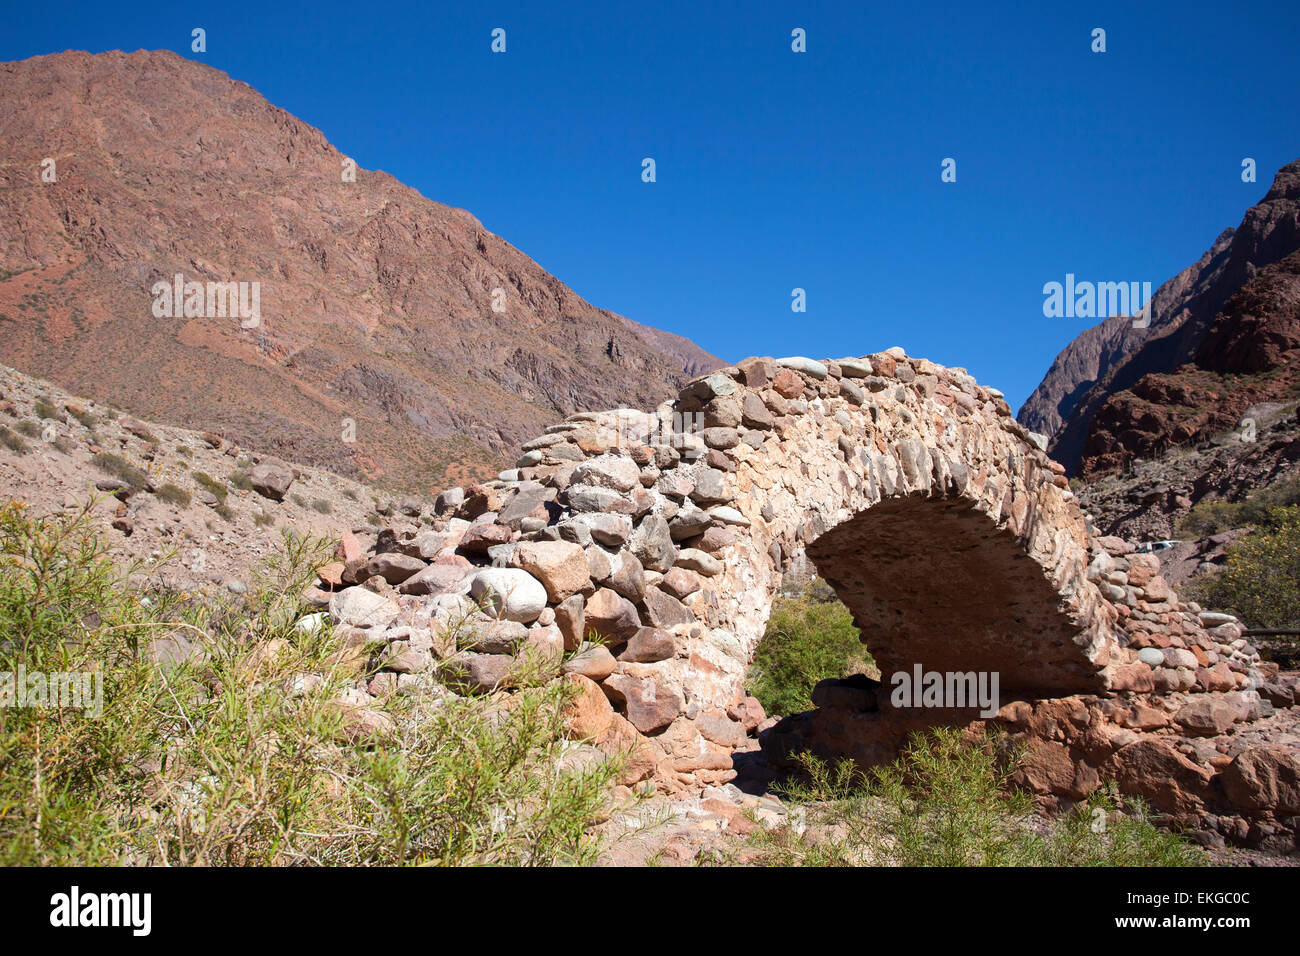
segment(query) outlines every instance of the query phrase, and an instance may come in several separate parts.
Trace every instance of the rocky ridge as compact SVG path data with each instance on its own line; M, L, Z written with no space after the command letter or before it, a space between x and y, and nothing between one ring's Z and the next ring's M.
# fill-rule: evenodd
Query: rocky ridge
M1164 284L1153 295L1149 328L1133 329L1130 317L1115 316L1082 334L1059 354L1047 375L1019 412L1018 419L1031 429L1049 435L1051 453L1073 474L1083 468L1095 471L1099 465L1086 463L1100 454L1093 439L1094 418L1113 395L1132 388L1146 376L1173 373L1194 360L1203 345L1212 350L1210 331L1220 313L1239 290L1269 267L1300 250L1300 160L1280 169L1265 197L1246 212L1240 225L1221 234L1198 262ZM1192 400L1199 410L1214 411L1215 399L1205 396Z

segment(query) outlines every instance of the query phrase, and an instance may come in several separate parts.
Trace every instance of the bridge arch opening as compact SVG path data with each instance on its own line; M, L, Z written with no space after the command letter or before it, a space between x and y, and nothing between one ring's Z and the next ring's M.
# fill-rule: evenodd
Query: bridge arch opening
M1097 669L1081 652L1075 641L1080 629L1042 569L1013 534L962 498L909 495L884 499L822 533L806 547L806 555L849 610L888 687L890 674L921 666L925 672L996 672L1002 695L1044 697L1101 691L1102 685Z

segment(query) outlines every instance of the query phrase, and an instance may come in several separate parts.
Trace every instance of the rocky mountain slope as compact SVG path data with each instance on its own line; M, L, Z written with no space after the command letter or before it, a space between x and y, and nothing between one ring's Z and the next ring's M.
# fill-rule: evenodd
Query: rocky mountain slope
M368 487L320 469L285 462L245 450L219 436L133 419L111 406L68 394L55 386L0 365L0 505L18 501L34 515L72 515L86 508L110 555L124 564L137 563L146 583L189 593L241 593L255 582L263 562L279 550L282 531L337 540L350 531L366 539L393 513L415 512L404 519L418 524L423 505L418 499L393 501Z
M1129 317L1116 316L1083 333L1060 353L1045 378L1019 412L1018 419L1030 429L1050 435L1050 452L1072 473L1114 466L1112 462L1086 462L1095 417L1111 396L1134 386L1145 376L1173 372L1195 359L1218 315L1232 297L1261 271L1300 249L1300 161L1281 168L1264 200L1248 210L1238 228L1226 230L1197 262L1161 286L1153 297L1149 329L1133 329Z
M225 74L166 52L67 52L0 66L0 361L147 418L214 431L252 448L400 487L431 489L496 472L521 441L573 411L618 405L651 406L671 395L691 376L723 364L688 341L593 306L465 212L431 201L382 172L356 169L322 135ZM158 284L178 275L197 283L241 282L258 285L260 321L200 307L157 316Z
M1249 408L1292 402L1300 389L1300 250L1257 272L1228 302L1213 321L1190 361L1169 371L1146 374L1128 388L1108 396L1092 418L1081 467L1085 475L1120 469L1135 458L1153 458L1168 447L1190 445L1237 427L1247 419L1251 424L1242 429L1246 443L1253 441L1259 415L1247 415Z

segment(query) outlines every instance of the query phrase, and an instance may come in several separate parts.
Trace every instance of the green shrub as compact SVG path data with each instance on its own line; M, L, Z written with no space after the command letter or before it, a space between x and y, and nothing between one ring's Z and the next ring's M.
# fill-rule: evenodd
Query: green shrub
M1240 502L1230 502L1219 499L1201 499L1178 524L1175 531L1181 539L1194 540L1227 530L1268 522L1272 508L1300 506L1300 478L1288 478L1256 491Z
M565 683L523 690L503 709L487 699L394 694L367 705L378 716L375 734L357 736L356 713L336 700L356 679L338 666L345 646L330 627L299 633L300 595L326 551L325 542L285 537L283 556L234 607L210 605L170 592L137 592L110 562L82 516L32 519L17 505L0 512L0 671L89 673L101 680L101 713L68 707L0 707L0 865L41 866L167 865L568 864L591 862L598 846L590 834L605 810L615 762L584 768L560 758L570 749L562 735ZM162 666L149 651L152 640L184 636L201 654ZM322 685L306 693L290 692L301 674L317 674Z
M221 517L227 521L232 521L234 518L234 512L225 502L220 502L211 509Z
M204 472L197 471L193 473L193 477L199 486L216 497L220 503L224 503L228 497L229 486L224 483L213 478Z
M250 478L247 472L243 471L237 471L228 476L229 484L239 490L250 491L254 489Z
M751 840L766 865L1027 866L1190 866L1204 861L1199 850L1176 835L1156 828L1140 800L1122 808L1113 793L1099 791L1045 829L1034 817L1032 794L1011 787L1011 777L1024 759L1019 748L1003 748L995 737L969 740L959 728L938 728L914 735L896 762L864 773L847 760L830 765L807 754L800 755L806 776L803 782L786 786L785 792L801 825L786 824L770 832L760 827Z
M105 452L101 452L93 457L92 464L109 475L118 479L137 490L144 488L148 483L148 476L142 471L131 465L127 460L116 454Z
M1258 520L1260 526L1227 550L1227 564L1223 571L1191 581L1184 589L1186 595L1204 606L1231 611L1251 628L1300 628L1300 507L1275 507L1266 510Z
M819 579L813 579L797 597L777 597L765 634L756 651L747 679L749 690L762 704L769 714L790 714L812 709L811 692L819 680L873 672L874 663L860 640L850 612Z
M166 483L155 490L155 496L165 502L187 508L191 502L191 496L189 492L171 483Z

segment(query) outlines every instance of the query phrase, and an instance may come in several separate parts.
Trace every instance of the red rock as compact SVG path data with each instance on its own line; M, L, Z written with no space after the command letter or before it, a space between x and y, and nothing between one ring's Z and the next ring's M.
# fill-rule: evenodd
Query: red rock
M578 739L599 739L609 729L615 714L607 698L598 685L588 678L578 674L568 673L562 678L572 690L564 705L563 716L567 736Z
M590 582L587 560L584 550L580 545L565 541L521 541L515 548L510 561L511 566L525 570L541 581L547 592L548 600L553 603L559 603L588 586Z
M1111 757L1104 769L1117 780L1122 793L1142 796L1155 809L1168 813L1193 812L1201 807L1211 779L1211 773L1188 760L1164 739L1145 738L1123 748Z
M629 639L641 625L636 607L628 600L609 588L602 588L585 601L585 627L599 635L621 641Z
M805 384L802 378L792 370L785 368L779 368L773 379L773 387L778 394L787 399L794 399L803 396Z
M1258 810L1268 810L1283 814L1300 814L1300 752L1293 749L1266 749L1260 748L1245 751L1238 755L1224 771L1221 778L1225 792L1234 807Z
M621 698L627 712L627 718L640 733L649 733L667 726L682 712L684 705L681 695L674 690L652 679L642 679L623 674L613 674L601 686L612 692L614 697Z
M470 528L461 539L459 549L468 554L485 555L490 547L495 545L509 543L513 536L511 530L503 526L492 524L479 524Z

